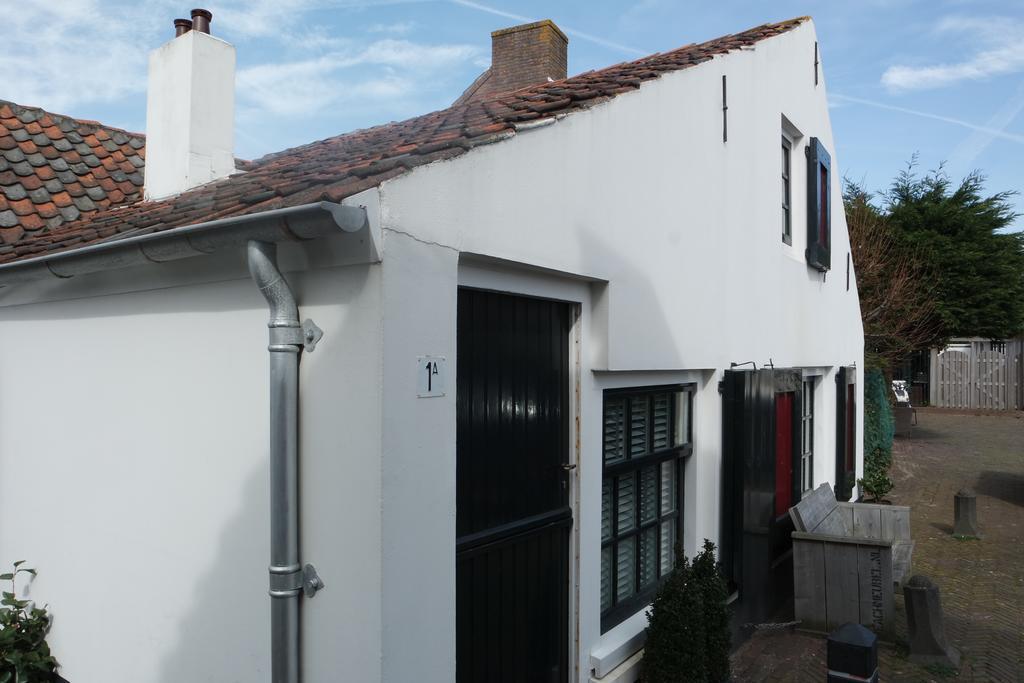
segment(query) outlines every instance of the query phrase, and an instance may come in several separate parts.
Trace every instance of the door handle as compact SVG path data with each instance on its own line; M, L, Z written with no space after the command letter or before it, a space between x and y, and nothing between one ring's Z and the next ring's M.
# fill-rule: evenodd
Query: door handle
M577 465L576 463L565 463L567 464L562 464L560 465L563 470L567 472L569 472L575 469L576 469Z

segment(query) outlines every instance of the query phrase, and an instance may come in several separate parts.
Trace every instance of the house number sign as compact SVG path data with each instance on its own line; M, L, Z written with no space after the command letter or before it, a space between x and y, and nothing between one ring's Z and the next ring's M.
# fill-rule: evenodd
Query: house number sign
M445 396L446 384L446 358L437 356L419 356L417 366L417 396L421 398Z

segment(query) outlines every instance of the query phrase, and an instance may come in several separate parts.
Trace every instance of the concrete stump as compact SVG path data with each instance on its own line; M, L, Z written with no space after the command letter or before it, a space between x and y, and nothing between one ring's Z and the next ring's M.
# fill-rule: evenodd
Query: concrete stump
M875 683L879 681L877 646L877 637L872 631L860 624L846 623L835 630L827 638L827 683L837 683L853 681Z
M970 537L980 537L977 524L976 495L972 490L964 488L955 494L954 503L954 517L955 517L953 534L957 536Z
M915 663L926 664L943 664L958 668L960 659L960 653L947 643L944 626L944 619L940 599L939 588L928 577L916 575L903 587L908 630L910 654L909 659Z

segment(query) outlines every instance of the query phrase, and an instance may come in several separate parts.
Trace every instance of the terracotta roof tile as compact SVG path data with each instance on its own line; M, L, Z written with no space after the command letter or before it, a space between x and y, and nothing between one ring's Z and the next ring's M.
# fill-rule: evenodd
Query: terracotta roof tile
M165 230L211 220L320 201L339 201L430 162L456 157L477 146L495 143L517 134L517 124L558 117L590 107L637 88L667 72L681 70L791 30L808 19L801 17L621 64L565 79L461 104L401 122L360 130L273 154L251 162L237 162L239 173L162 201L141 202L144 136L0 101L0 163L6 160L18 178L16 164L24 162L14 136L23 126L29 134L44 133L63 157L50 160L39 157L57 177L43 183L50 201L33 203L30 224L10 209L0 209L0 228L13 228L13 216L26 232L12 239L11 247L0 249L0 263L83 246L93 241ZM24 212L26 190L0 166L0 193ZM49 216L55 207L60 214L46 230L35 226L45 218L39 207ZM66 157L73 152L82 160L69 165ZM74 184L77 196L73 199L67 187ZM82 198L91 200L96 209L88 209Z
M127 203L141 201L143 180L139 168L143 167L144 136L11 103L0 101L0 184L3 196L18 200L18 211L13 211L20 233L8 225L4 243L29 240L49 232L67 222ZM86 210L80 198L97 183L87 164L82 163L82 151L99 164L98 156L110 156L115 152L120 155L116 161L129 161L135 176L127 178L132 187L120 187L116 201L108 196L105 190L91 194L86 198L93 208ZM115 138L122 141L110 149ZM91 147L86 139L96 142Z

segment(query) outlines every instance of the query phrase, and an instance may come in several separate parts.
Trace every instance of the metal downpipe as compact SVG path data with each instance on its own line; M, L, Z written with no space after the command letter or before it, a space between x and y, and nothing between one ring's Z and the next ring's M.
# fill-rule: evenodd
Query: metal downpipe
M303 332L295 300L276 263L277 244L252 240L248 242L247 251L250 274L268 303L270 311L269 329L270 429L270 573L272 667L272 683L300 683L300 640L299 605L303 581L299 555L298 456L298 378L299 356L303 349Z

